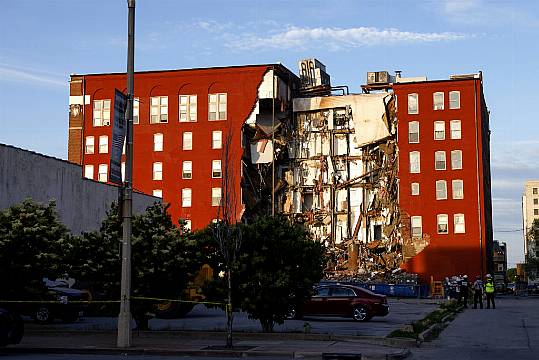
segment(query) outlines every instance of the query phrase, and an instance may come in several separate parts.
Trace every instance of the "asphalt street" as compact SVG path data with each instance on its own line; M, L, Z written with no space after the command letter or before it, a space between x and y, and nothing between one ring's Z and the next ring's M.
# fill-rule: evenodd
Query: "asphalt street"
M435 301L412 299L388 299L390 307L390 313L384 317L374 317L371 321L364 323L359 323L347 318L323 317L306 317L300 320L286 320L284 324L275 326L275 332L308 332L322 334L329 334L353 336L378 336L385 337L391 332L411 322L422 318L430 312L436 309L437 305ZM150 320L150 330L157 330L218 331L225 331L226 327L225 313L218 309L209 309L202 305L197 305L185 318L172 320L154 319ZM46 325L38 325L30 322L26 324L28 329L73 330L116 330L117 318L86 317L72 324L57 323ZM246 332L261 332L260 322L248 318L247 313L235 313L234 324L235 331Z
M461 360L474 359L487 359L491 360L504 359L531 359L535 360L539 359L539 297L525 297L521 298L509 297L497 297L496 310L490 309L467 309L456 318L442 333L438 340L423 344L421 348L413 350L412 359L431 359L442 360L457 359Z

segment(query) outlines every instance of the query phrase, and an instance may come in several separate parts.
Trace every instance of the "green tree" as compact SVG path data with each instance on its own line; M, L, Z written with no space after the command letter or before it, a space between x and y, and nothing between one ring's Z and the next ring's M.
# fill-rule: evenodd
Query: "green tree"
M65 243L70 241L70 236L68 230L59 220L55 210L55 202L51 201L47 205L34 202L30 198L20 203L0 211L0 281L3 298L16 298L27 297L43 288L42 277L48 277L55 278L61 275L65 269L62 266L62 250Z
M539 219L534 219L531 227L528 231L526 238L528 246L528 253L525 265L525 270L527 275L530 280L535 280L539 275L539 256L536 254L539 254Z
M283 216L267 216L259 218L251 224L244 226L242 247L240 252L238 281L242 309L248 313L249 317L260 321L263 331L271 333L275 324L283 324L291 305L302 303L311 295L313 287L323 277L324 261L324 249L322 244L314 241L306 229L302 225L292 223Z

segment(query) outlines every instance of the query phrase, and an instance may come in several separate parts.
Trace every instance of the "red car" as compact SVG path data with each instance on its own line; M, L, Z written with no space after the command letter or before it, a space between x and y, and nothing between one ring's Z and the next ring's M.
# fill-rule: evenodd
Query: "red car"
M291 308L288 318L299 319L306 315L351 317L356 321L368 321L374 316L386 316L389 312L389 308L386 296L374 293L366 289L350 285L336 284L318 286L315 290L314 295L305 303L295 308Z

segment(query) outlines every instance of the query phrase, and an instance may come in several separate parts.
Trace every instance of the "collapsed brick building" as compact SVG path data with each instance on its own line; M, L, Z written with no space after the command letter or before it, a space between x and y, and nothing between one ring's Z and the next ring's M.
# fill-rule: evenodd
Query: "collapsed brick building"
M392 279L403 269L418 275L422 282L458 273L485 274L491 257L492 231L490 208L490 190L488 114L484 100L481 74L458 76L446 81L428 81L424 78L405 78L384 72L370 73L361 94L350 94L347 86L332 86L324 65L314 58L299 62L299 77L280 64L148 72L135 73L134 188L158 196L171 204L170 210L174 219L183 218L192 229L202 228L218 217L217 209L222 195L221 180L224 173L232 174L238 221L247 221L260 213L283 213L310 229L315 240L325 244L329 257L327 275L334 278ZM110 149L112 100L115 88L124 89L125 74L94 74L71 76L69 159L84 166L84 176L100 180L107 181Z

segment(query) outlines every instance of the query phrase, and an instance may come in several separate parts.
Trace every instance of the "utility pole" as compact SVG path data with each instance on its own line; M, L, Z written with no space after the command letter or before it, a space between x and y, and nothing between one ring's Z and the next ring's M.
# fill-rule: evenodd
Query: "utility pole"
M126 160L125 173L124 192L122 208L123 220L122 257L121 282L121 296L120 311L118 319L118 326L117 347L124 348L130 347L131 337L131 316L130 305L131 283L131 246L132 224L132 175L133 153L133 112L134 90L134 44L135 22L135 0L127 0L128 6L128 43L127 66L127 105L126 120L127 124L126 135Z
M277 96L275 88L275 66L272 66L272 106L272 138L271 136L272 142L272 178L271 207L272 205L271 215L274 216L275 214L275 135L274 137L275 129L275 97Z

